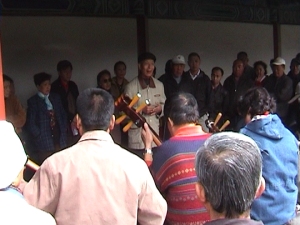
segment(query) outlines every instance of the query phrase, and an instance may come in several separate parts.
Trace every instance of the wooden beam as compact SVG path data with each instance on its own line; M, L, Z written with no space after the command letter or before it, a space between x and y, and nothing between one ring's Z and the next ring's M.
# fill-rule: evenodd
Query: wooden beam
M0 75L1 73L0 82L0 120L4 120L6 119L5 110L4 92L3 77L2 59L2 43L1 34L0 37Z
M274 58L275 58L279 56L281 56L282 52L281 51L281 25L278 23L273 23L273 46Z
M144 52L149 51L149 43L148 26L148 19L143 15L138 15L136 16L137 26L137 43L138 55Z

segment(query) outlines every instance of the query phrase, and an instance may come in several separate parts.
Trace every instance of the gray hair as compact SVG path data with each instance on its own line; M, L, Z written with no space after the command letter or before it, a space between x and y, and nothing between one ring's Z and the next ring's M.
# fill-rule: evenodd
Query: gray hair
M205 195L206 199L214 210L219 213L225 213L225 218L233 218L249 210L254 198L261 179L262 167L262 163L260 151L256 143L250 138L242 134L230 132L223 132L215 134L208 138L202 147L198 151L196 155L196 172L199 183L204 187Z

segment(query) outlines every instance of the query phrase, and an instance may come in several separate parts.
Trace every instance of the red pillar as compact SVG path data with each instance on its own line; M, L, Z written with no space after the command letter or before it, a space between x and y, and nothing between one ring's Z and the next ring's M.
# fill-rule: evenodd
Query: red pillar
M0 120L5 120L6 118L5 114L5 110L4 93L3 80L3 76L2 59L2 49L1 34L0 37L0 75L1 73L0 80Z

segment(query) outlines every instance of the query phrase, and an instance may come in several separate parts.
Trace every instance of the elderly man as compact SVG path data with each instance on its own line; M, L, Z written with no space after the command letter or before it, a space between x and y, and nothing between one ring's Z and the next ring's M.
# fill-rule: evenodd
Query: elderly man
M147 99L150 101L150 105L145 107L142 112L142 113L146 120L154 130L157 133L159 133L159 120L163 107L165 100L164 88L162 83L158 80L153 77L153 72L154 72L156 57L151 52L146 52L139 55L138 59L138 63L139 75L135 78L127 85L125 89L124 94L132 98L138 93L140 93L141 97L136 105L140 105L142 103ZM141 157L142 157L144 149L144 145L141 136L141 129L134 125L128 130L128 146L130 150Z
M288 109L289 107L288 102L291 98L293 95L293 83L291 79L285 74L285 61L282 57L278 57L274 60L273 64L274 68L274 75L275 82L274 93L271 93L275 98L277 106L277 110L276 112L284 124L287 125L287 121Z
M190 85L188 81L189 81L188 76L183 76L184 72L185 65L185 61L184 56L180 55L176 55L172 60L171 65L171 72L170 74L166 74L163 82L165 94L167 98L181 91L184 92L193 93L193 90ZM165 117L163 117L163 126L164 124L163 133L163 140L166 140L170 138L170 134L168 129L167 126L167 122Z
M190 93L176 93L166 100L164 110L164 114L168 121L168 127L172 137L157 148L154 148L153 161L151 168L157 186L167 201L168 205L168 211L166 219L167 224L172 225L197 224L201 224L209 220L209 214L197 198L194 187L197 180L194 168L194 164L195 154L198 149L211 134L204 133L201 126L197 125L199 118L198 106L195 98ZM151 134L146 125L143 135L147 152L151 149Z
M157 189L145 162L114 143L109 133L113 129L115 120L114 115L114 100L109 93L101 89L91 88L82 92L77 99L77 125L81 138L77 144L48 158L25 187L23 192L26 199L29 203L53 215L59 225L84 224L126 224L130 225L143 224L155 225L163 224L166 212L166 203Z
M171 67L171 74L167 74L163 82L165 94L167 98L171 96L171 95L180 91L190 92L192 93L191 87L188 85L186 76L181 76L184 74L185 62L184 56L180 55L176 55L172 60Z
M229 132L213 134L198 151L196 157L196 163L195 167L198 181L196 185L196 191L199 199L205 206L208 210L211 218L210 222L205 223L205 225L261 225L264 223L250 220L250 210L253 200L261 195L264 190L265 185L262 176L262 162L259 148L255 142L250 138L241 134Z

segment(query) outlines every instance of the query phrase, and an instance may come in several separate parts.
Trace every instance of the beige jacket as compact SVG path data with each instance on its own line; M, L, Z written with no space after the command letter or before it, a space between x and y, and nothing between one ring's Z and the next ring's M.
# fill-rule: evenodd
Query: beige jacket
M116 225L136 225L137 221L142 225L156 225L163 224L167 209L166 202L157 189L155 185L152 177L144 161L135 156L114 143L110 135L104 131L91 131L84 134L77 144L50 157L45 161L28 184L24 187L23 192L25 199L34 206L52 214L55 218L58 225L84 224L91 225L111 224Z
M130 97L131 98L133 98L137 93L141 93L141 97L137 104L134 106L135 108L147 99L150 100L150 103L155 105L157 104L161 104L162 106L162 112L163 110L164 103L166 99L164 92L164 88L162 83L156 79L152 77L155 87L156 88L147 87L143 89L141 85L140 84L138 77L135 77L126 87L124 93ZM144 149L144 145L142 140L141 137L141 129L134 125L132 125L128 132L128 144L129 148L134 149ZM147 115L143 114L148 124L154 129L157 134L159 134L159 117L155 115ZM155 146L154 142L153 144L153 148Z

